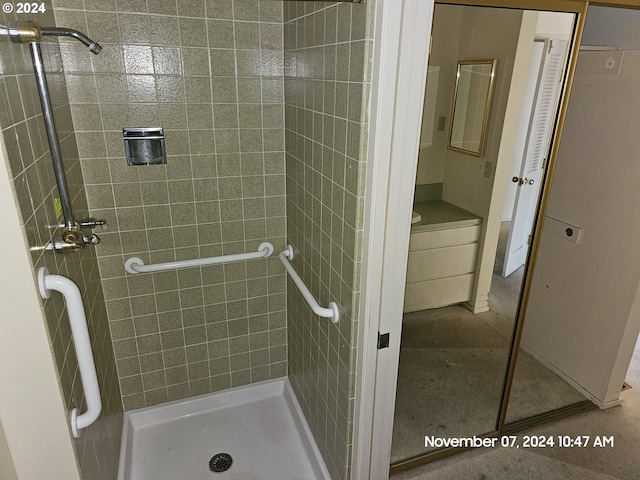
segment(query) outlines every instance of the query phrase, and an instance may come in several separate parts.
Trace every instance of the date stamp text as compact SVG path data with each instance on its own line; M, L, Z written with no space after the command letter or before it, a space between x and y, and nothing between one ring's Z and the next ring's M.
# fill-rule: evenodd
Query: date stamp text
M45 13L47 9L46 4L41 2L21 2L13 3L7 2L2 5L3 12L8 14L14 12L18 14L34 14Z
M613 448L615 441L614 436L594 435L596 436L582 435L573 436L567 435L525 435L521 436L511 435L507 435L500 437L485 438L476 436L470 437L449 438L443 437L425 436L425 448L477 448L481 447L490 448L494 447L519 448Z

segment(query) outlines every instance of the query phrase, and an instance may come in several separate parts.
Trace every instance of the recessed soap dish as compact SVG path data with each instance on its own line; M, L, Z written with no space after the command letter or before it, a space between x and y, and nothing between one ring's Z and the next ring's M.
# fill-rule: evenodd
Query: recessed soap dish
M163 165L167 163L165 149L164 130L160 127L154 127L152 128L123 128L123 134L127 164L131 166L150 165Z

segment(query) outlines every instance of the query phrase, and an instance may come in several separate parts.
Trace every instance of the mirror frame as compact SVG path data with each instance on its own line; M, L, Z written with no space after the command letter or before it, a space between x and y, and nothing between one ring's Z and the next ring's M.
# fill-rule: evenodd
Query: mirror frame
M448 149L479 157L483 155L486 140L487 130L491 108L497 65L497 59L491 59L489 60L462 60L458 61L457 66L456 81L455 85L450 117L451 117L447 146ZM461 74L463 67L468 65L491 65L490 80L487 88L483 112L482 125L478 142L479 144L477 150L468 149L460 146L453 145L452 142L454 129L456 125L456 119L461 117L458 104L461 82ZM478 93L484 95L483 91ZM465 121L468 116L465 115Z

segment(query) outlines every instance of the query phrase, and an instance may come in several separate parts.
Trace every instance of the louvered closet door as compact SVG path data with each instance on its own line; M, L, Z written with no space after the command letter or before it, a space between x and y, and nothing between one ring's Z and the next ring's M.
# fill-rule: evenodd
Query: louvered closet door
M556 119L558 100L565 61L567 46L566 40L545 40L543 53L541 61L534 105L530 118L530 124L520 172L520 181L517 190L511 227L505 256L503 276L507 276L524 264L528 249L528 241L532 226L541 184L542 173L546 163L552 131Z

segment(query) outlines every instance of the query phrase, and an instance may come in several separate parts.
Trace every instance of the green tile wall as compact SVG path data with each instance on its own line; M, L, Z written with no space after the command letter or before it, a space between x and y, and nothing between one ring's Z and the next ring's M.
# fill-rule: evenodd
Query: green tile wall
M133 1L55 0L55 24L84 31L105 48L99 56L88 55L83 45L62 39L59 46L65 73L57 81L69 94L64 125L66 144L78 143L73 178L80 198L84 181L90 214L109 220L109 227L96 250L99 273L93 268L91 280L102 285L124 409L136 408L288 374L333 478L350 478L365 166L373 1L360 5L262 0L139 0ZM293 244L297 254L294 264L322 305L335 300L341 307L341 321L337 326L312 314L295 288L288 282L277 257L267 260L150 274L126 275L123 262L133 255L152 262L252 251L264 240L272 241L278 253L288 242ZM126 167L121 129L126 126L163 126L167 134L167 166Z
M95 250L89 249L66 255L41 250L58 232L50 226L57 224L53 202L57 192L28 45L11 44L5 36L0 41L0 124L2 140L6 148L17 208L21 213L27 245L30 249L34 270L45 265L52 274L64 275L74 281L80 289L86 311L103 404L102 414L96 423L84 430L82 436L74 442L83 480L115 478L117 474L122 418L122 405L104 299L100 281ZM58 45L48 41L42 44L43 56L66 173L75 214L80 219L85 217L88 210L80 165ZM53 354L57 365L62 394L69 409L77 407L82 411L86 408L73 347L67 313L61 295L53 291L51 298L43 304ZM0 13L0 24L4 25L12 21L29 19L48 25L54 25L51 5L46 4L47 13L27 17ZM85 51L78 54L78 61L86 61L91 54Z
M312 313L294 286L288 284L288 340L289 376L333 479L346 479L350 477L357 339L359 290L362 241L368 101L370 85L371 27L375 1L364 4L332 4L308 2L285 2L285 75L287 206L287 237L297 253L293 263L320 303L325 306L332 300L339 304L341 317L337 325Z
M252 0L140 0L134 1L56 0L56 23L83 31L104 47L100 55L88 58L82 45L75 42L60 42L71 109L91 213L110 222L97 251L124 405L127 410L287 375L285 274L276 254L285 247L285 211L282 1ZM271 259L131 276L124 271L124 261L133 255L152 263L253 251L264 241L272 242L277 252ZM163 126L166 132L167 166L128 167L125 162L121 128L131 126L140 127Z

